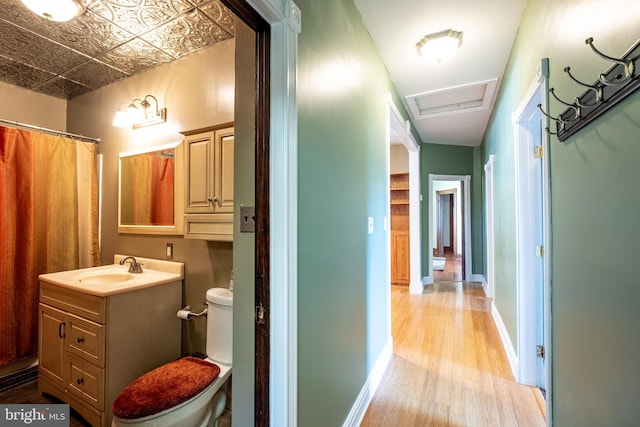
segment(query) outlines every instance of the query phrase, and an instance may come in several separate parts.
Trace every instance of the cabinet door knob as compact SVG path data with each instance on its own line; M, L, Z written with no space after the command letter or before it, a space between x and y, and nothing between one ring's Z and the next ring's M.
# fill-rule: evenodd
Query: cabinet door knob
M77 342L81 344L82 343L86 340L83 339L85 338L77 337Z
M217 196L213 196L215 197L209 197L208 200L210 202L217 202L218 200Z
M82 385L84 381L83 378L78 378L76 382L77 382L78 385Z

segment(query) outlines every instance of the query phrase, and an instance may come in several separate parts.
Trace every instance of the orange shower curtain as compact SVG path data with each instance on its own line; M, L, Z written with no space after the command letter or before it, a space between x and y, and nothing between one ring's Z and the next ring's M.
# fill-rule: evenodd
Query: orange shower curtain
M96 145L64 138L0 126L0 366L37 354L39 274L98 265L99 261L98 237Z

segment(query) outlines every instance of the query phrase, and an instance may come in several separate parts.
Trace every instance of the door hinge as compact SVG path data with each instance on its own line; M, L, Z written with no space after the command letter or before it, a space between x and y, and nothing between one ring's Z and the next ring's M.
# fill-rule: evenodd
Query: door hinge
M265 316L266 310L263 306L261 302L260 305L259 305L255 307L256 313L255 311L256 322L262 325L265 321Z
M537 145L539 146L534 146L534 158L540 159L538 158L543 158L543 146L541 145Z
M544 245L539 245L537 246L536 247L536 256L539 258L543 258L544 254Z
M542 345L537 345L536 348L536 356L539 358L545 358L545 347Z

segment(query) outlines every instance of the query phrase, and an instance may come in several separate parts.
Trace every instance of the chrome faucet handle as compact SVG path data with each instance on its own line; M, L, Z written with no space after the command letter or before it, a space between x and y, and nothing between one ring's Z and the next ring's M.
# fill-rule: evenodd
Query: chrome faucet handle
M127 260L131 259L128 271L130 273L142 273L143 271L141 267L141 266L145 264L138 263L134 256L128 256L124 258L119 262L120 265L124 265L124 264Z
M143 271L141 267L144 264L133 261L129 263L130 264L128 272L133 273L142 273Z

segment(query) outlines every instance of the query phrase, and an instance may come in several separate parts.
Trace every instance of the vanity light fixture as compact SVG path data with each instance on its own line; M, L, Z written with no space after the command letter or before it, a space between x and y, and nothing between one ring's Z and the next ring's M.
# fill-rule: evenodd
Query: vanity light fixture
M422 58L428 62L439 64L451 58L456 52L458 48L462 43L462 37L463 33L449 29L424 36L416 45L418 53Z
M146 95L143 99L136 98L132 101L123 103L117 111L113 121L113 126L124 128L131 128L135 129L166 122L166 108L159 109L157 99L151 95Z
M84 6L77 0L21 0L23 4L33 12L42 17L49 20L59 22L66 22L80 15L84 12Z

